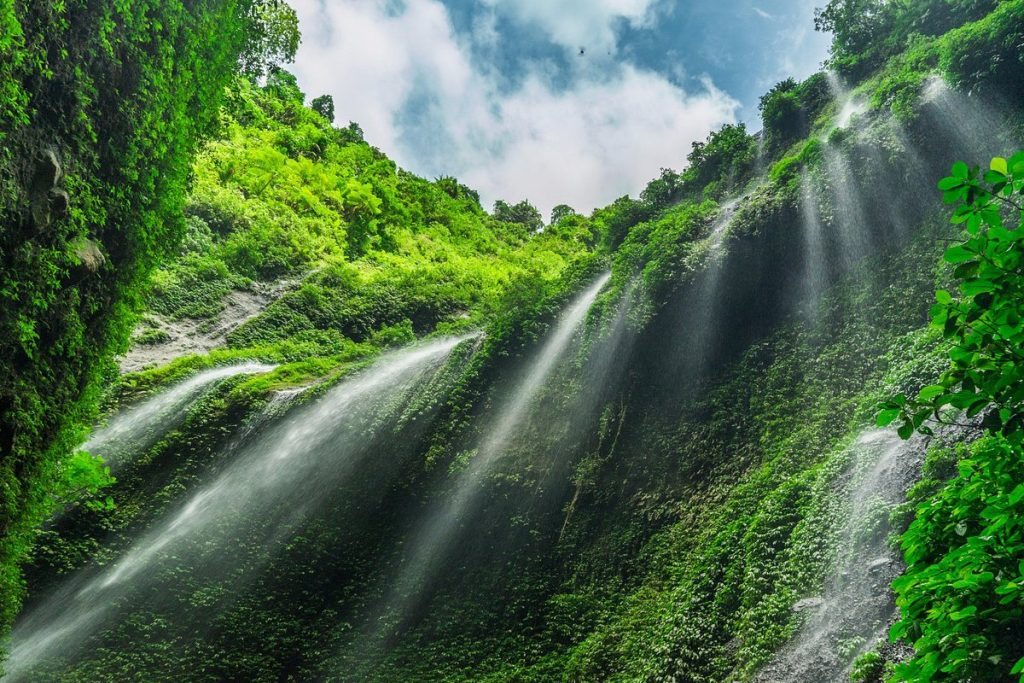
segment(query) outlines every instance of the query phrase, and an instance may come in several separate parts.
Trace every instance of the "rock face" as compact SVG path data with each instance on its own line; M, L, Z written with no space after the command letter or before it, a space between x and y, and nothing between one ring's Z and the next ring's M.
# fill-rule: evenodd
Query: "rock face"
M40 152L36 162L30 191L32 219L36 229L41 231L49 227L54 219L66 217L70 201L68 194L60 185L64 178L64 171L57 154L52 148L46 148Z
M87 239L81 239L76 242L73 247L73 253L79 263L74 272L76 279L81 279L98 272L105 262L105 258L99 246L95 241Z
M756 677L757 683L832 683L848 679L849 666L857 655L885 641L888 630L897 613L890 585L903 569L900 553L889 546L888 511L905 500L905 492L918 478L925 448L921 440L902 441L893 433L878 430L865 433L851 447L851 471L841 479L842 487L836 493L845 498L839 524L834 537L836 560L824 583L822 596L806 598L793 605L794 618L800 625L794 637Z
M792 610L795 612L800 612L819 609L824 605L824 599L819 597L811 597L809 598L805 598L798 601L793 605Z

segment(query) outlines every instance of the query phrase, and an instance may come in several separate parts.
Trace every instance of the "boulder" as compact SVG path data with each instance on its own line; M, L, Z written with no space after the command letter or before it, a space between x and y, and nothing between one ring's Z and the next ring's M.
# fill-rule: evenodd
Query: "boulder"
M54 219L62 218L67 214L69 199L67 192L59 186L64 176L63 169L55 151L49 147L40 152L36 160L30 191L32 220L38 230L46 229Z
M52 188L49 192L49 198L48 205L51 218L59 219L66 216L69 208L69 197L66 191L60 188Z
M42 194L57 186L63 178L63 169L55 151L51 148L46 148L41 152L37 158L33 180L33 191Z
M105 258L99 246L95 241L88 239L78 239L73 246L73 255L77 259L78 264L73 273L76 279L81 279L98 272L105 262Z

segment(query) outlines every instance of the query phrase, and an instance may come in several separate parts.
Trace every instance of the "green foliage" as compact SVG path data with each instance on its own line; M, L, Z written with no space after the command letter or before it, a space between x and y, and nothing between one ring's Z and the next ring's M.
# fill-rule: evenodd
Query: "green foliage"
M195 184L186 207L187 230L181 256L154 274L147 298L148 307L167 324L184 317L216 326L233 291L258 290L270 281L280 293L266 309L227 335L233 349L265 348L299 340L317 353L334 356L343 341L394 343L407 336L378 333L386 328L397 334L409 324L414 335L427 334L441 326L452 332L482 323L496 312L509 284L526 277L556 280L570 263L598 243L591 221L575 214L543 232L539 213L527 202L501 207L493 218L480 209L478 195L452 177L442 177L432 183L404 172L349 129L334 129L323 116L302 105L305 99L291 74L276 68L263 89L243 79L231 84L221 119L221 135L201 150L195 165Z
M17 567L30 545L34 528L53 509L51 492L67 471L80 472L81 459L66 463L92 418L101 385L114 373L108 359L126 347L141 289L151 270L173 251L182 233L182 212L191 161L199 142L214 129L225 84L243 61L254 69L293 52L292 42L277 40L279 19L289 11L274 0L188 1L13 1L5 0L0 8L0 223L0 447L0 633L7 629L23 591Z
M725 191L740 187L750 178L754 170L759 152L756 139L747 133L744 123L726 125L710 134L706 141L693 143L691 151L687 156L688 166L683 173L682 181L690 195L696 198L720 198Z
M945 202L954 206L952 223L963 226L964 235L942 255L958 280L958 296L939 289L931 312L932 324L950 344L950 366L935 383L925 386L911 399L901 393L883 404L877 422L884 426L900 418L899 434L907 439L915 430L932 435L932 424L945 424L952 415L981 416L979 426L991 435L976 442L957 466L959 475L920 504L915 519L900 540L909 569L894 584L903 618L892 630L892 637L914 640L915 658L897 667L894 680L1002 680L1024 669L1022 630L1024 623L1024 474L1024 371L1020 366L1020 351L1024 342L1024 255L1019 198L1024 192L1024 152L1008 158L995 157L986 172L958 161L938 184Z
M325 118L329 123L333 123L335 118L335 109L333 97L326 94L313 99L310 104L311 108Z
M944 41L944 48L940 63L942 69L954 83L965 89L980 88L990 97L1013 99L1024 96L1024 78L1021 67L1024 62L1024 5L1019 2L1001 2L996 9L986 20L969 24L950 32ZM977 5L986 6L991 3L978 1ZM971 2L962 2L966 7Z
M523 200L513 206L502 200L496 200L492 214L499 222L521 226L524 237L543 228L544 224L541 214L528 200Z
M759 99L759 107L763 121L763 133L765 146L772 151L781 151L797 140L807 135L815 118L831 100L831 93L824 74L819 73L798 84L792 77L777 84Z
M550 220L550 224L554 225L560 222L565 218L578 215L573 208L565 204L560 204L553 207Z
M449 176L431 182L409 175L364 141L358 125L333 129L323 101L310 108L293 75L243 57L244 69L268 72L264 88L246 79L229 83L217 138L202 148L193 166L195 182L183 210L179 255L160 263L145 295L154 322L138 339L159 344L161 324L187 317L213 327L237 290L275 291L276 300L227 335L228 346L120 378L108 406L138 399L199 369L244 358L282 364L260 378L234 378L191 407L183 425L136 458L116 483L104 481L101 462L80 459L67 489L85 495L66 528L48 531L33 568L33 586L46 586L63 572L109 560L207 473L226 466L239 425L257 426L275 390L316 384L302 397L315 396L386 349L424 336L484 328L488 334L467 344L389 438L387 451L347 481L271 552L255 541L268 519L252 519L235 550L256 581L240 588L169 565L168 601L198 609L171 624L152 611L129 607L121 623L96 630L88 656L61 676L67 680L134 679L153 671L223 680L311 680L506 681L751 680L800 625L791 608L800 597L818 594L835 554L844 511L835 494L856 473L847 447L884 394L918 385L943 362L941 330L922 331L920 303L934 287L937 233L920 204L905 211L919 237L894 239L872 231L859 267L834 273L820 302L801 299L804 239L799 179L820 180L824 141L804 139L831 101L824 75L781 84L764 98L765 138L728 125L693 147L683 172L664 169L636 199L624 197L587 217L558 206L547 228L532 204L499 202L488 216L474 191ZM1005 621L1019 607L1016 524L1021 476L1002 435L967 452L960 479L943 486L957 463L949 450L933 450L912 500L929 509L903 539L926 552L900 591L917 612L914 630L956 670L975 665L979 676L1009 671L1010 659L978 663L996 649L1020 651ZM568 299L610 262L612 285L593 307L576 354L546 382L494 473L483 477L472 528L386 649L340 656L390 591L391 571L428 506L451 495L490 416ZM1015 35L1002 7L984 21L937 38L922 35L862 92L912 112L924 76L967 35L982 42ZM867 133L862 140L836 136L827 144L847 155L860 188L889 186L906 172L906 160ZM723 328L704 345L715 351L690 375L672 364L698 353L693 331L705 323ZM277 32L266 54L290 51L289 14L272 6L264 31ZM859 681L887 676L885 657L872 651L854 665ZM856 40L889 25L870 8L864 27L838 26ZM968 547L939 572L923 571L956 543ZM918 142L935 133L910 121L899 131ZM980 527L988 513L1009 519L989 538ZM901 207L884 204L864 218L869 225ZM941 640L942 630L969 645L966 656ZM862 643L849 639L837 647L847 660ZM822 231L850 256L840 229ZM743 196L733 215L724 200L733 193ZM30 347L39 330L27 326L21 336ZM828 21L853 22L854 15L836 11ZM886 529L884 518L859 533ZM856 155L882 157L874 168ZM907 508L892 516L901 529Z
M912 401L901 395L886 403L878 421L883 426L901 417L900 435L908 437L916 428L931 432L925 421L942 422L942 412L947 406L963 411L968 418L984 412L982 426L1018 445L1024 440L1024 371L1018 368L1024 336L1022 239L1020 207L1015 197L1024 191L1024 152L1008 159L996 157L983 175L978 167L971 168L961 162L953 165L951 175L938 182L946 203L955 205L952 223L965 226L966 238L945 250L944 261L954 267L960 292L956 297L944 289L935 293L936 303L931 310L932 322L953 345L950 354L952 365L935 384L924 387ZM1011 228L1004 227L1004 211L1016 212Z
M901 52L920 36L929 37L942 35L956 27L1018 3L995 0L908 0L904 2L889 2L885 0L830 0L824 7L816 10L815 29L833 33L831 66L853 76L863 76L872 69L882 66L885 60ZM989 49L999 43L987 43L984 49Z

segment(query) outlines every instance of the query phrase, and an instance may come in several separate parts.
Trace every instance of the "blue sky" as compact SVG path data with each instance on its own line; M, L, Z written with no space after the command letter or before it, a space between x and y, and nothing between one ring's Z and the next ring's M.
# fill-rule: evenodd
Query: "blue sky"
M369 140L407 169L424 176L453 175L480 191L486 207L499 198L514 202L527 197L546 214L557 203L568 203L584 213L624 194L636 195L661 167L682 168L691 143L725 123L743 121L753 130L759 128L757 97L787 75L802 78L815 71L827 54L828 36L813 32L813 0L340 0L293 0L304 36L294 69L308 95L333 94L339 124L358 121Z

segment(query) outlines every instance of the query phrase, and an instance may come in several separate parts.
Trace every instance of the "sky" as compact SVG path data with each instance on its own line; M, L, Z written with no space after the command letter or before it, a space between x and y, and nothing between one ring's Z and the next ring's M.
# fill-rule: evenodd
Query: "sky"
M298 14L303 38L293 69L308 96L333 95L338 126L358 122L367 140L408 170L430 179L451 175L479 191L485 208L499 198L513 203L527 198L547 216L554 205L566 203L584 214L625 194L635 196L664 168L683 169L692 144L726 123L744 122L752 132L760 128L757 99L776 82L790 76L801 79L816 71L827 55L829 37L813 30L813 0L290 0Z

